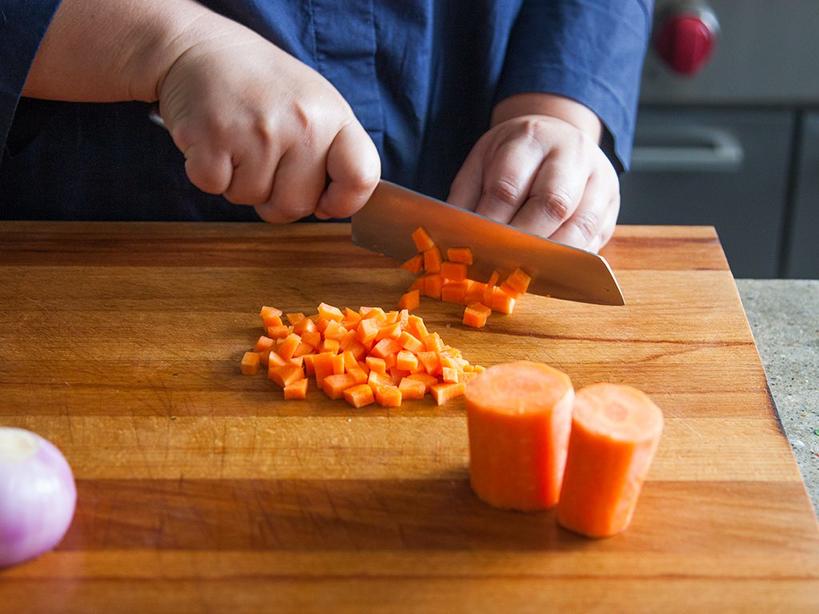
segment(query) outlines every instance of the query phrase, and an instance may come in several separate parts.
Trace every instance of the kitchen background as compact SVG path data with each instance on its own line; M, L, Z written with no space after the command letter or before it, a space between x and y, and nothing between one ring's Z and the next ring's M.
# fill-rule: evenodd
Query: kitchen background
M621 222L647 224L706 224L716 226L735 277L760 277L819 278L819 0L712 0L704 1L656 0L653 40L644 69L632 172L623 178Z

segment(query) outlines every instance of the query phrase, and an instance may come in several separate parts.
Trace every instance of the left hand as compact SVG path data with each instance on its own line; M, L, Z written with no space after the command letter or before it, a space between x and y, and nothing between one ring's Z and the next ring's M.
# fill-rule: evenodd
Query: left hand
M486 133L474 146L452 184L448 200L452 204L475 211L492 219L562 243L596 252L607 243L614 231L620 204L618 177L610 162L591 136L562 118L539 114L519 116L500 122Z

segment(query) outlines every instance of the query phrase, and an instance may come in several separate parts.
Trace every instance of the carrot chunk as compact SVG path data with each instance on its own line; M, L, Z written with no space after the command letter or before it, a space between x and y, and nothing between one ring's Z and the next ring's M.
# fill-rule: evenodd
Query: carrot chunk
M291 333L277 346L277 353L286 360L292 358L296 350L301 343L301 339L298 335Z
M464 298L464 304L479 303L483 302L483 297L486 284L473 280L466 280L467 288Z
M307 398L308 379L302 379L285 386L283 390L284 398L286 400L302 400Z
M330 320L327 324L323 333L324 337L328 339L340 340L348 331L341 323L340 321Z
M293 326L293 332L302 336L308 333L319 333L318 328L315 321L310 318L306 317L296 322Z
M406 377L402 378L399 384L399 390L402 396L402 400L419 400L424 398L426 391L426 386L424 382L416 379L410 379L410 375Z
M406 350L402 350L398 352L396 360L396 367L399 369L411 372L418 367L418 358L411 352Z
M340 344L338 340L334 339L325 338L322 342L320 349L322 353L326 353L337 354L340 348Z
M371 387L365 383L362 383L348 388L343 391L343 396L348 403L354 407L358 408L369 405L375 402L374 394Z
M294 325L306 317L304 313L298 312L293 313L289 313L285 314L285 318L286 317L290 325Z
M461 263L468 265L473 264L473 259L472 250L467 247L452 247L447 249L447 259L452 262Z
M452 399L464 395L464 383L443 383L431 386L431 392L437 405L442 405Z
M378 334L380 327L378 321L374 318L365 318L359 324L357 333L359 340L365 343L374 340Z
M516 303L516 299L505 292L499 287L494 287L492 294L491 303L490 305L492 310L505 314L511 314L514 310Z
M287 365L269 368L268 373L268 377L282 388L304 378L304 373L302 367L295 365L285 364Z
M328 353L322 353L316 355L312 361L316 384L320 387L324 379L328 376L334 374L334 364L333 355Z
M275 367L283 366L287 364L287 361L278 354L275 350L270 350L267 355L267 363L268 369Z
M462 281L466 280L467 272L467 265L462 263L446 261L440 264L440 273L442 278L454 281Z
M424 276L424 295L431 298L440 299L443 281L439 273L431 273Z
M256 343L254 347L254 351L260 353L264 351L272 350L274 344L274 340L266 336L260 336Z
M459 304L463 304L467 289L467 285L466 282L460 281L454 281L443 284L441 291L441 301Z
M628 386L602 383L585 387L578 392L575 399L566 467L557 514L559 524L575 532L591 537L607 537L625 530L630 524L642 486L658 445L663 427L662 411L643 392Z
M438 333L432 333L422 338L424 345L428 351L440 351L443 347L443 343Z
M374 391L383 386L388 386L393 384L392 378L388 374L376 372L371 370L368 376L367 384L372 387Z
M459 383L461 379L460 376L460 371L455 368L449 367L442 367L441 372L441 377L444 383Z
M260 310L260 316L263 320L270 317L275 316L279 317L282 315L282 311L273 307L267 306L262 306Z
M372 371L379 373L386 374L387 370L386 364L384 359L373 356L368 356L365 360L367 367Z
M322 338L320 332L316 331L310 332L305 332L301 334L302 342L307 344L314 348L318 348L321 344Z
M402 346L396 339L388 338L384 338L375 345L371 351L371 355L380 358L387 358L387 356L393 355L402 350Z
M402 394L399 388L394 385L383 385L375 389L375 397L378 404L384 407L399 407L402 402Z
M412 232L411 237L418 252L423 252L431 248L435 245L429 235L423 227L418 227Z
M345 307L343 311L344 317L341 323L348 329L352 329L356 327L363 317L360 313L349 308Z
M527 291L531 281L531 277L518 267L505 281L504 284L508 286L519 294L523 294Z
M336 307L326 304L322 302L318 307L317 312L318 310L319 317L328 320L342 321L344 319L344 315L341 310Z
M412 257L403 263L402 262L401 268L415 274L419 273L421 271L423 264L423 256L419 254Z
M290 327L283 325L277 326L266 327L267 336L274 339L282 339L288 336L292 332Z
M330 354L330 361L332 366L333 374L343 374L345 371L345 365L344 356L341 354L335 354L337 355Z
M409 332L403 331L399 339L403 348L413 353L417 353L425 350L425 347L421 341Z
M407 331L418 339L422 339L429 334L429 333L422 318L411 314L408 318Z
M499 278L499 272L494 270L489 279L486 283L484 289L484 293L482 303L486 305L491 307L492 303L493 292Z
M430 391L432 385L438 384L438 379L433 375L428 374L424 373L417 373L409 375L403 379L418 381L424 384L425 388L425 393Z
M306 343L302 342L297 347L293 355L293 358L300 357L315 353L313 347Z
M379 341L386 338L395 339L400 338L402 331L401 326L399 322L395 322L382 327L381 327L375 338Z
M343 373L341 374L335 374L326 376L321 384L322 389L329 398L334 400L342 397L345 390L355 385L355 380L352 375Z
M304 356L304 361L303 359L305 373L308 376L314 375L315 373L314 361L319 354L309 354Z
M284 322L280 316L270 316L263 319L263 322L265 329L272 327L283 326Z
M469 437L471 485L479 498L496 507L520 510L538 510L554 506L558 500L566 458L574 394L570 379L566 374L544 364L524 361L492 366L470 382L466 388L467 421Z
M442 259L440 249L436 246L435 246L423 252L424 268L428 273L438 273L441 269Z
M490 308L480 303L470 303L465 309L463 316L463 324L476 328L482 328L484 327L491 312Z
M384 310L379 307L367 307L361 306L359 312L363 318L372 318L383 317L385 314Z
M350 368L347 372L351 377L355 384L366 384L368 381L368 373L357 366L354 368Z
M414 289L402 295L397 306L411 311L417 309L420 304L420 290Z
M242 374L249 375L254 375L258 373L260 364L260 354L256 352L245 352L241 360L240 369Z

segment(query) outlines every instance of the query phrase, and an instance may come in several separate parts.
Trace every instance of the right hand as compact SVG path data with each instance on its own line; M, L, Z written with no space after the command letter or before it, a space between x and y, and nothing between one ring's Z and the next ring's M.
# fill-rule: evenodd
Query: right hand
M186 157L185 170L191 182L206 193L221 194L233 204L254 205L259 215L268 222L285 223L313 214L320 218L348 217L364 205L380 177L380 159L373 143L339 92L322 76L250 30L220 17L218 31L198 41L179 55L157 85L160 113L175 143Z

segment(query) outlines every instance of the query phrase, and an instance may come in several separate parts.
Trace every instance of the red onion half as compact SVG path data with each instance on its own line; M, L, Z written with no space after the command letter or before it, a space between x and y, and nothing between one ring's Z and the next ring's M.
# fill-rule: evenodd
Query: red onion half
M20 428L0 427L0 567L14 564L36 556L54 547L64 536L70 524L74 513L76 500L76 489L71 469L60 451L48 441L29 431Z

